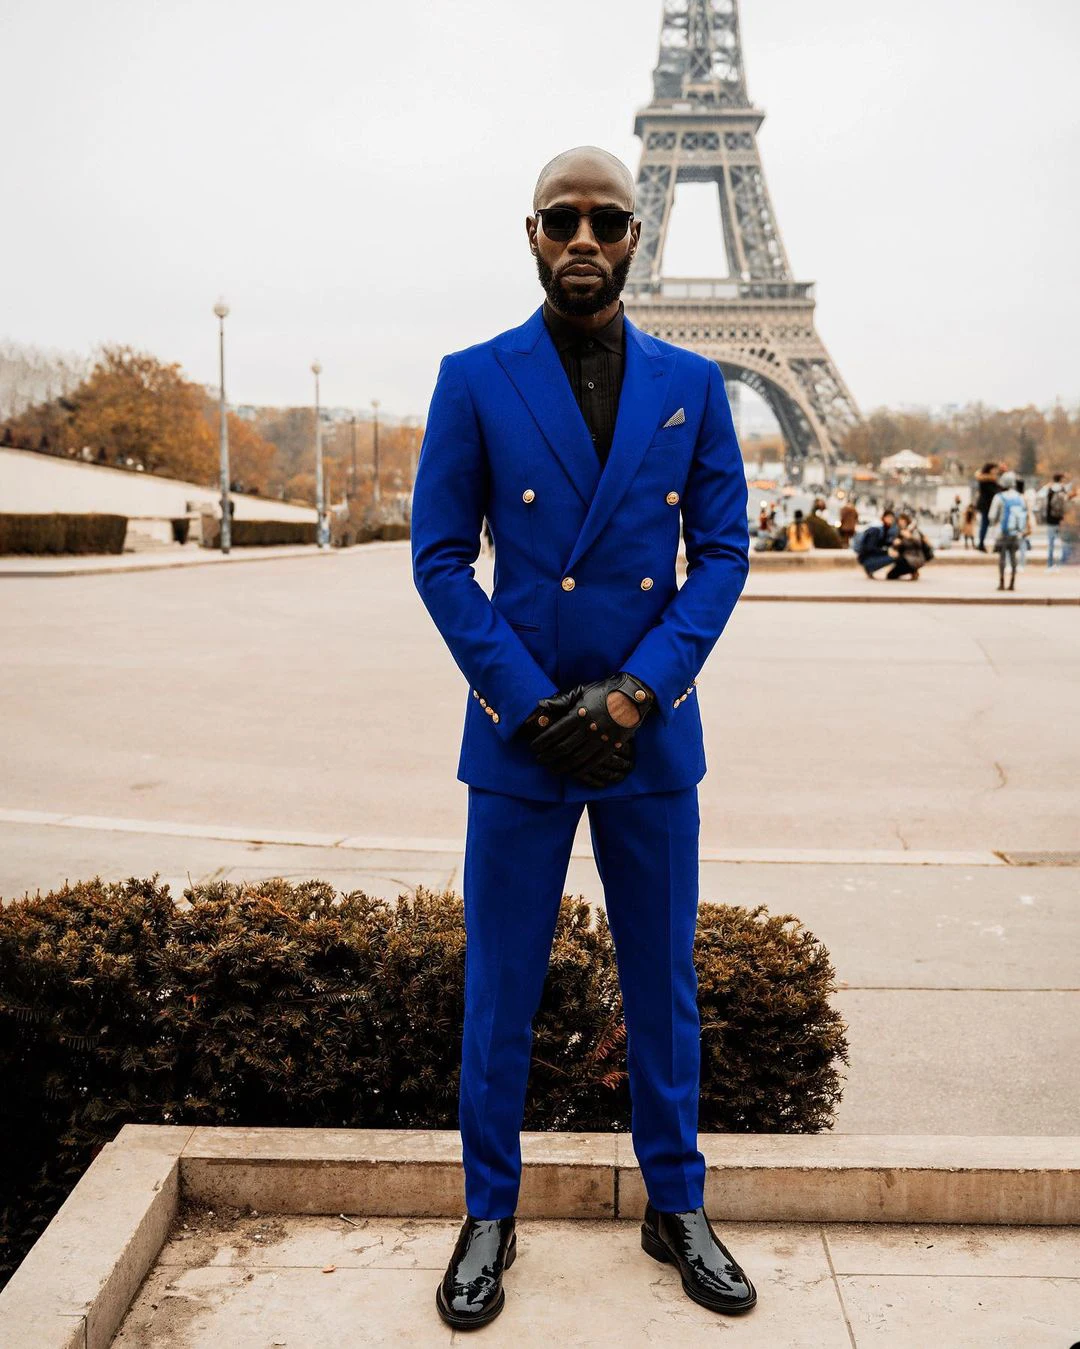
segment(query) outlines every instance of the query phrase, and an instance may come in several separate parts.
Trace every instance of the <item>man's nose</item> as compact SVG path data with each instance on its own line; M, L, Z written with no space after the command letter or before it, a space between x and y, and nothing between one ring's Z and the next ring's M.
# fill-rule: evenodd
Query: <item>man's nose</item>
M592 230L591 221L588 216L582 215L579 219L577 232L568 245L568 249L578 252L595 252L600 250Z

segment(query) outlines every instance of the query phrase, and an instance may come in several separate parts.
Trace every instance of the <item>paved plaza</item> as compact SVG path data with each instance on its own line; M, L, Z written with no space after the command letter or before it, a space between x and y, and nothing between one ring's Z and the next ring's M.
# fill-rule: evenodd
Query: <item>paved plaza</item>
M702 898L796 913L830 948L841 986L836 999L849 1022L852 1060L838 1126L846 1132L1071 1133L1080 1114L1080 999L1076 865L1015 866L1002 859L1077 861L1080 628L1071 609L790 602L742 605L699 678L709 771L702 784ZM393 896L416 885L460 888L467 788L454 778L465 686L412 588L407 543L264 561L257 565L57 578L6 578L0 583L5 769L0 805L0 894L8 898L81 878L161 874L178 897L189 882L282 875ZM583 816L565 888L603 903ZM787 574L785 585L813 590L824 578ZM478 580L490 587L490 561L478 562Z

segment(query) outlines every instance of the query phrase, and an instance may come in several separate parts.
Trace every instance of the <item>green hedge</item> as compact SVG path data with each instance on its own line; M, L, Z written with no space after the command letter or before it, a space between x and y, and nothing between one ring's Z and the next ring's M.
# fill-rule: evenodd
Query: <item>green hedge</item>
M119 515L87 513L70 513L26 514L0 513L0 554L122 554L127 528L127 518Z
M126 1123L456 1128L464 979L464 913L458 895L425 891L389 903L358 892L341 896L323 882L268 881L243 887L220 883L186 891L192 907L179 909L156 877L110 885L96 880L0 905L0 1133L0 1282L14 1269L99 1149ZM814 1132L831 1127L847 1052L843 1022L829 1004L834 975L826 949L794 919L703 902L700 908L696 953L703 1050L699 1123L702 1131ZM543 1000L534 1025L534 1057L524 1127L532 1130L627 1131L631 1120L615 956L605 916L579 899L563 900Z

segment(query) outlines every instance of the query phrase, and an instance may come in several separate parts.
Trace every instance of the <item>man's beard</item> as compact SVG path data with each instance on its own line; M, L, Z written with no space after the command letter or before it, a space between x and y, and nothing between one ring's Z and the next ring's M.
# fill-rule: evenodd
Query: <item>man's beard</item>
M619 298L626 283L632 259L629 255L613 268L609 276L602 274L602 283L599 289L589 294L573 295L565 289L562 282L556 279L552 270L537 253L536 258L539 279L549 301L559 312L572 317L590 316L601 311Z

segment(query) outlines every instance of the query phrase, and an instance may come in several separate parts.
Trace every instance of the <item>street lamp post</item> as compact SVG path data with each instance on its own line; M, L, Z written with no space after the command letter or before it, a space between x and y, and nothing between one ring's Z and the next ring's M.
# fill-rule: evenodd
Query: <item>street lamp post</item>
M373 503L377 511L381 508L380 473L379 430L379 419L378 412L380 404L379 399L371 399L374 412L373 437L373 467L374 471L373 488Z
M224 321L230 312L225 300L220 297L213 310L219 321L219 426L220 448L221 524L220 542L223 554L228 555L231 547L231 527L229 489L230 475L224 364Z
M315 380L315 448L316 470L317 541L319 548L327 547L324 496L319 379L322 369L320 362L316 360L311 367Z

